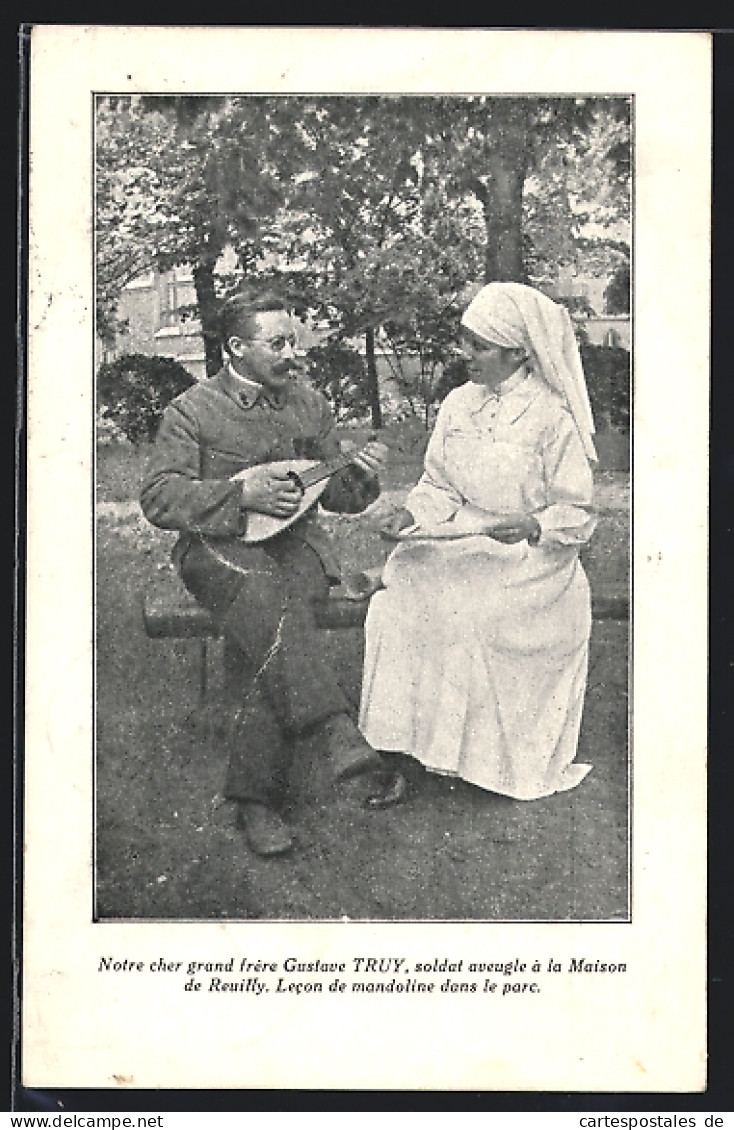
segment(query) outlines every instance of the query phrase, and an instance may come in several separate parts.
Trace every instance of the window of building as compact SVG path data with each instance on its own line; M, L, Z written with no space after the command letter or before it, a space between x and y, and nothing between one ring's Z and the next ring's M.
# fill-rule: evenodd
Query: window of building
M191 320L190 316L184 319L184 313L187 309L195 306L196 300L195 287L190 270L178 268L162 277L160 288L160 327L173 327L182 325Z

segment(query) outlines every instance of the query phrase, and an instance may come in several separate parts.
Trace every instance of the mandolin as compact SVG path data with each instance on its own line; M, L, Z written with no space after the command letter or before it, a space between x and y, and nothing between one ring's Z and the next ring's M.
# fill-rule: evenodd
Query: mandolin
M318 500L325 490L332 476L347 467L361 451L346 452L327 461L307 459L291 459L271 462L267 464L274 472L285 473L303 493L296 511L288 517L278 517L255 511L247 511L246 531L238 540L247 543L259 543L267 540L296 523ZM248 468L232 476L231 481L240 481L247 472Z

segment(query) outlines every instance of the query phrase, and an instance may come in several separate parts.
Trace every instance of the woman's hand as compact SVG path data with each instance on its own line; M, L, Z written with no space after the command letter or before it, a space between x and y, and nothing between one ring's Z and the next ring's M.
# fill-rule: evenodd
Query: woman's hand
M415 519L411 512L404 507L394 513L380 529L381 536L390 539L397 539L401 530L415 524Z
M352 458L352 462L373 477L377 477L386 466L389 450L386 445L373 439L360 451L355 453Z
M494 522L485 530L486 534L495 540L507 544L514 544L526 540L531 544L537 544L541 534L541 528L537 520L532 515L513 515L506 519Z

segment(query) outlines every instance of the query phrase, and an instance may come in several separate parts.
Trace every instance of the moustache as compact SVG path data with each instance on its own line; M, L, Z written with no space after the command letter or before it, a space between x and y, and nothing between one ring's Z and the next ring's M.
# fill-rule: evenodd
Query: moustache
M275 365L273 368L273 372L279 375L284 375L289 373L302 371L304 367L303 364L297 361L285 361Z

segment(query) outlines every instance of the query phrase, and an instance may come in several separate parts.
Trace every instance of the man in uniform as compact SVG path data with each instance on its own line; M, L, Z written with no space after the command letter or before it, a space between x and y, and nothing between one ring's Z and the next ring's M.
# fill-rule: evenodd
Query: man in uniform
M253 299L240 295L226 301L221 312L221 340L225 358L222 370L176 397L165 411L141 495L143 512L155 526L182 531L173 554L185 585L212 614L224 635L227 681L239 700L232 720L225 796L237 802L237 821L253 851L266 857L288 851L294 839L281 813L296 738L317 733L336 783L359 777L363 802L374 809L399 802L406 790L402 776L387 771L379 754L367 744L350 718L351 706L326 658L314 624L313 601L324 598L340 573L327 536L312 509L268 540L254 545L241 540L253 511L287 520L298 508L302 492L296 483L267 465L274 461L293 458L330 459L340 452L330 407L322 395L296 380L296 340L292 318L278 298L266 295ZM363 511L380 494L377 475L385 460L387 448L373 440L331 479L320 501L326 509L354 514Z

